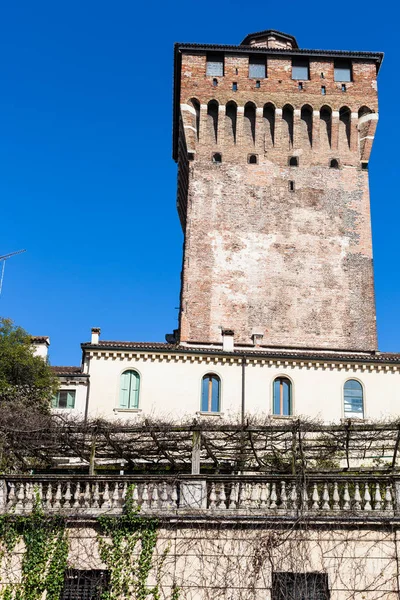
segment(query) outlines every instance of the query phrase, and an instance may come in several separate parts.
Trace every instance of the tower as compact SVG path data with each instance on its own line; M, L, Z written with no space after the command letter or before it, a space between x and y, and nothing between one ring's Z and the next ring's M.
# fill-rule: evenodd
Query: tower
M178 210L184 233L184 246L179 333L181 344L221 344L223 330L234 331L235 345L251 345L350 350L376 350L376 332L368 174L368 163L378 117L376 77L383 57L382 53L311 50L300 50L293 36L270 30L248 35L239 46L175 44L174 137L174 157L178 164Z

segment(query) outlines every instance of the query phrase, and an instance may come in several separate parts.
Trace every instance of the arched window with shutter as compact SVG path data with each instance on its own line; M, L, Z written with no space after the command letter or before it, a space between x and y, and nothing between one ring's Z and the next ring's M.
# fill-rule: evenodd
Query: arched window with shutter
M358 380L350 379L345 382L344 387L344 416L347 418L357 418L364 419L364 397L362 384Z
M138 409L139 407L140 376L135 370L127 370L122 373L120 379L119 407L125 409Z
M273 414L277 416L292 416L292 384L290 380L286 377L277 377L273 383Z
M220 379L217 375L212 373L208 373L203 377L202 382L201 412L220 413L220 392L221 384Z

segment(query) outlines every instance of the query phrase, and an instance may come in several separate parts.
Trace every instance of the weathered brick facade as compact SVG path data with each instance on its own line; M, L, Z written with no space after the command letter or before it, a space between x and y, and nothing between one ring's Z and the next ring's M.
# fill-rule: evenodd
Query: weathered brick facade
M295 41L283 50L268 32L250 46L212 47L181 44L176 46L175 155L179 165L178 208L185 236L180 315L180 342L221 344L221 328L234 330L235 344L252 345L253 334L262 334L262 346L273 346L371 350L376 349L376 334L368 176L367 166L377 120L376 75L382 55L367 53L349 53L297 50ZM207 54L210 50L224 57L224 76L207 76ZM351 62L351 82L334 81L334 61L341 57ZM266 78L249 78L249 56L264 56L267 67ZM292 58L309 58L309 79L292 80ZM290 166L290 158L297 158L298 166Z

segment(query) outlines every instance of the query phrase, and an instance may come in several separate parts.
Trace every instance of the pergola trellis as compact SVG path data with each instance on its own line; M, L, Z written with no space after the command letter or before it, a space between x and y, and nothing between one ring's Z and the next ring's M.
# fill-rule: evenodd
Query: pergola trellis
M215 423L205 419L179 424L163 421L147 420L136 423L109 422L101 420L86 422L67 419L57 416L43 416L34 422L15 419L2 423L0 414L1 456L7 459L7 470L22 472L47 469L87 469L94 474L95 468L133 471L197 473L201 472L228 473L300 473L306 471L333 471L354 470L368 472L399 469L400 422L380 423L366 423L349 420L339 425L328 425L302 420L279 421L271 419L265 422L248 421L244 425L224 422Z

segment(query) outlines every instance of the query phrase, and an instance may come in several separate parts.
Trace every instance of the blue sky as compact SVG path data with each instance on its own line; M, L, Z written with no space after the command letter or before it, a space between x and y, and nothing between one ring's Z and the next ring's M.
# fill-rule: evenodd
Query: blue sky
M324 4L319 1L275 3L256 0L250 4L231 0L222 3L154 2L71 0L66 2L19 0L3 3L0 14L0 139L1 255L24 247L29 251L7 262L0 311L35 335L50 335L52 364L80 364L80 342L89 340L91 326L101 326L103 339L161 341L177 324L182 243L183 239L175 207L177 169L171 157L173 42L239 43L247 33L272 27L295 35L301 47L312 48L385 51L385 58L379 79L380 119L370 166L377 313L380 350L400 351L400 294L398 228L400 215L398 157L399 124L397 102L400 96L398 70L398 25L393 2L384 0L377 4L367 0L358 5Z

